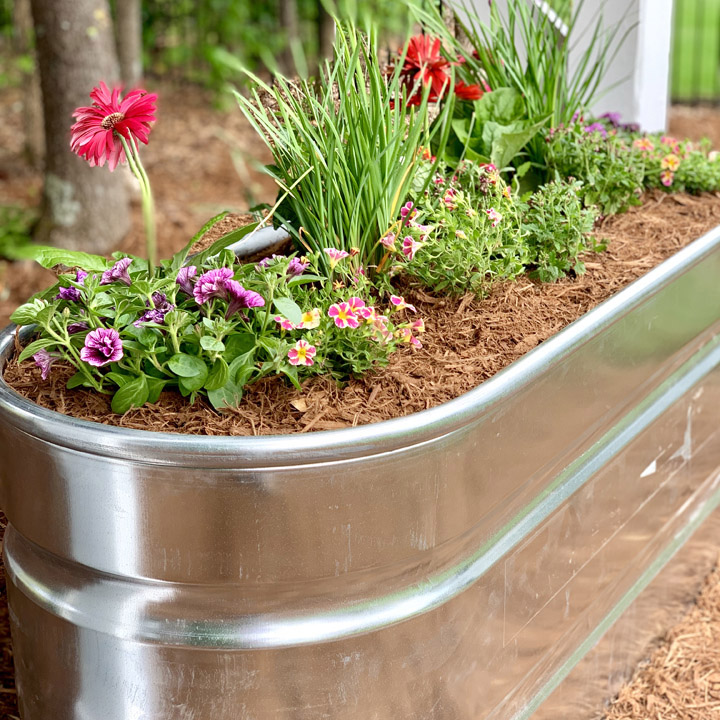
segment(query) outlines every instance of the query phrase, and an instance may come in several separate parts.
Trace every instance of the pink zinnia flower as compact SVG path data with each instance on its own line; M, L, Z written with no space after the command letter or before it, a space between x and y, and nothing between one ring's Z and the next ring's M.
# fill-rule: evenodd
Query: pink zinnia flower
M82 360L95 367L100 367L110 363L119 361L123 356L123 351L122 344L118 332L114 329L99 328L91 332L86 336L84 346L80 351L80 356Z
M125 152L117 136L121 135L129 142L133 140L147 144L150 131L155 118L157 95L141 89L131 90L123 100L119 87L110 91L102 81L99 86L93 89L89 97L94 101L91 106L78 108L73 115L77 119L71 130L71 149L80 156L85 158L91 166L103 166L107 160L109 169L113 171L119 163L126 163Z
M413 312L417 312L415 306L406 302L403 297L394 295L390 295L390 301L397 311L405 309L409 309Z
M660 175L661 182L664 186L669 187L672 185L674 178L674 173L669 170L664 170Z
M423 244L419 242L414 239L412 236L407 236L403 239L402 250L403 253L409 261L413 260L418 250Z
M106 285L116 281L118 281L130 286L132 283L128 270L128 268L132 262L132 258L122 258L115 263L112 268L103 272L100 285Z
M199 277L193 288L193 294L197 304L203 304L212 298L227 298L227 282L233 278L233 271L229 268L222 268L210 270Z
M345 302L331 305L328 311L328 316L334 319L335 325L340 328L347 328L345 327L356 328L359 326L359 322L349 303Z
M296 342L295 346L288 351L288 357L291 364L297 366L297 365L312 366L314 362L313 358L316 354L316 350L315 346L311 345L306 341L301 339Z

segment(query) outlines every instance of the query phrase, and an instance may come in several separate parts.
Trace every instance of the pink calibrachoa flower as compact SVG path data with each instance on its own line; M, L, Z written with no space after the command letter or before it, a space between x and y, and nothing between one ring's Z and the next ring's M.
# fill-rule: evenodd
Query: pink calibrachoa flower
M227 298L227 290L226 283L233 278L233 271L229 268L225 267L211 270L201 275L197 280L193 288L193 294L197 304L203 304L213 298Z
M417 348L422 348L422 344L420 340L413 336L411 327L401 327L395 332L395 336L402 342L407 344L411 344Z
M296 342L295 346L288 351L288 357L291 364L297 366L297 365L312 366L314 362L313 358L316 354L316 350L315 346L311 345L306 341L302 339Z
M392 334L388 328L388 317L383 315L375 315L373 321L373 328L379 339L388 340L392 337Z
M50 353L44 348L43 348L32 356L35 363L40 369L42 380L47 380L51 366L56 360L60 358L60 355L55 353Z
M324 252L328 255L329 259L330 259L331 269L334 269L338 262L343 259L349 257L349 253L344 250L333 248L324 248Z
M187 266L181 268L178 272L176 279L176 282L182 291L189 296L193 297L193 289L195 278L197 274L197 267L193 266Z
M403 239L402 250L403 253L409 261L413 260L418 250L422 247L423 243L417 241L411 236L407 236Z
M331 305L328 311L328 316L333 318L336 326L340 328L347 328L345 327L356 328L359 326L359 322L349 303L344 302Z
M404 223L407 223L415 217L416 213L414 209L414 205L412 201L408 201L400 210L400 215Z
M644 152L649 152L654 150L654 145L651 139L646 137L638 138L633 141L633 147L640 150Z
M509 186L505 186L503 190L503 196L507 199L511 199L511 192Z
M358 314L369 324L374 324L377 318L377 314L376 309L372 306L366 306L361 308Z
M312 310L304 312L302 315L302 321L298 328L303 329L314 329L320 325L320 308L313 308Z
M395 250L395 244L396 236L393 232L389 232L384 236L380 239L380 243L389 250Z
M350 307L353 313L356 314L365 307L365 303L360 297L353 296L348 299L347 303Z
M661 144L671 148L673 152L678 152L679 148L679 141L671 136L662 136L660 139Z
M132 258L122 258L115 263L112 268L103 272L100 285L106 285L116 281L121 282L129 286L133 283L128 272L128 268L132 262Z
M282 316L278 315L274 317L274 321L280 325L283 330L290 331L296 329L296 326L288 319Z
M674 154L668 154L662 159L661 164L661 168L664 170L669 170L675 172L679 168L680 164L680 159Z
M141 89L132 90L122 99L120 88L116 87L111 91L103 82L91 91L90 96L93 102L91 106L78 108L72 116L77 119L71 130L71 149L80 156L85 158L91 166L103 166L107 160L109 169L113 171L119 164L127 161L123 147L117 136L121 135L131 145L131 140L147 144L150 131L155 119L157 95Z
M491 221L491 226L495 227L502 221L503 217L495 208L491 208L485 211Z
M417 312L415 306L406 302L403 297L394 295L390 295L390 301L396 311L400 311L404 309L408 309L413 312Z
M664 186L669 187L672 185L674 178L674 173L670 170L665 170L661 172L660 177L661 182Z
M100 367L110 363L119 361L123 356L123 347L118 332L114 329L99 328L88 333L85 339L84 347L80 351L80 356L83 361L95 367Z
M420 333L425 332L425 324L423 319L419 319L414 321L410 324L410 328L415 332Z
M452 211L456 208L455 200L456 192L455 188L448 188L443 198L443 202L448 209Z

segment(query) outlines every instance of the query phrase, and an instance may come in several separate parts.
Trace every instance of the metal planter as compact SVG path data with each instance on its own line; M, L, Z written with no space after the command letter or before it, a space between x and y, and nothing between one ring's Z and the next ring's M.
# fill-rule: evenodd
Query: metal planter
M631 615L653 578L697 527L714 528L720 496L720 283L720 227L702 238L470 393L429 411L375 425L299 436L223 438L155 434L98 425L48 412L0 386L1 505L10 521L4 546L20 702L24 720L218 720L321 719L344 720L521 718L553 707L544 701L619 616L609 671L621 664L649 631L645 616ZM0 349L6 359L14 344L7 330Z

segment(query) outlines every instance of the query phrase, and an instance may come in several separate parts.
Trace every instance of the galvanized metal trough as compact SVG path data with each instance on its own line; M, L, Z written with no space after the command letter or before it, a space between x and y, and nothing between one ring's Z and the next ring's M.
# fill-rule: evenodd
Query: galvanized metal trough
M0 388L0 503L9 520L4 548L20 704L24 720L359 720L419 720L590 716L589 687L600 698L642 648L671 601L678 607L711 561L707 553L685 573L680 593L651 581L696 529L717 539L720 482L720 227L684 250L470 393L437 408L388 422L332 432L253 438L226 438L157 434L97 425L40 409L2 384ZM6 330L0 348L4 360L13 351L12 333Z

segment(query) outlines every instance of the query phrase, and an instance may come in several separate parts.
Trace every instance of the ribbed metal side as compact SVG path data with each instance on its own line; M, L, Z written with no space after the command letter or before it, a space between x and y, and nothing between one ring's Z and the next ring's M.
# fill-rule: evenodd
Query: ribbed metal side
M197 720L292 718L453 720L524 717L533 712L720 501L719 413L720 387L720 229L704 237L472 392L437 408L388 422L340 431L256 438L210 438L157 434L100 426L42 410L0 385L0 502L10 521L5 547L18 680L24 719ZM11 351L13 337L7 331L0 341L3 358Z

